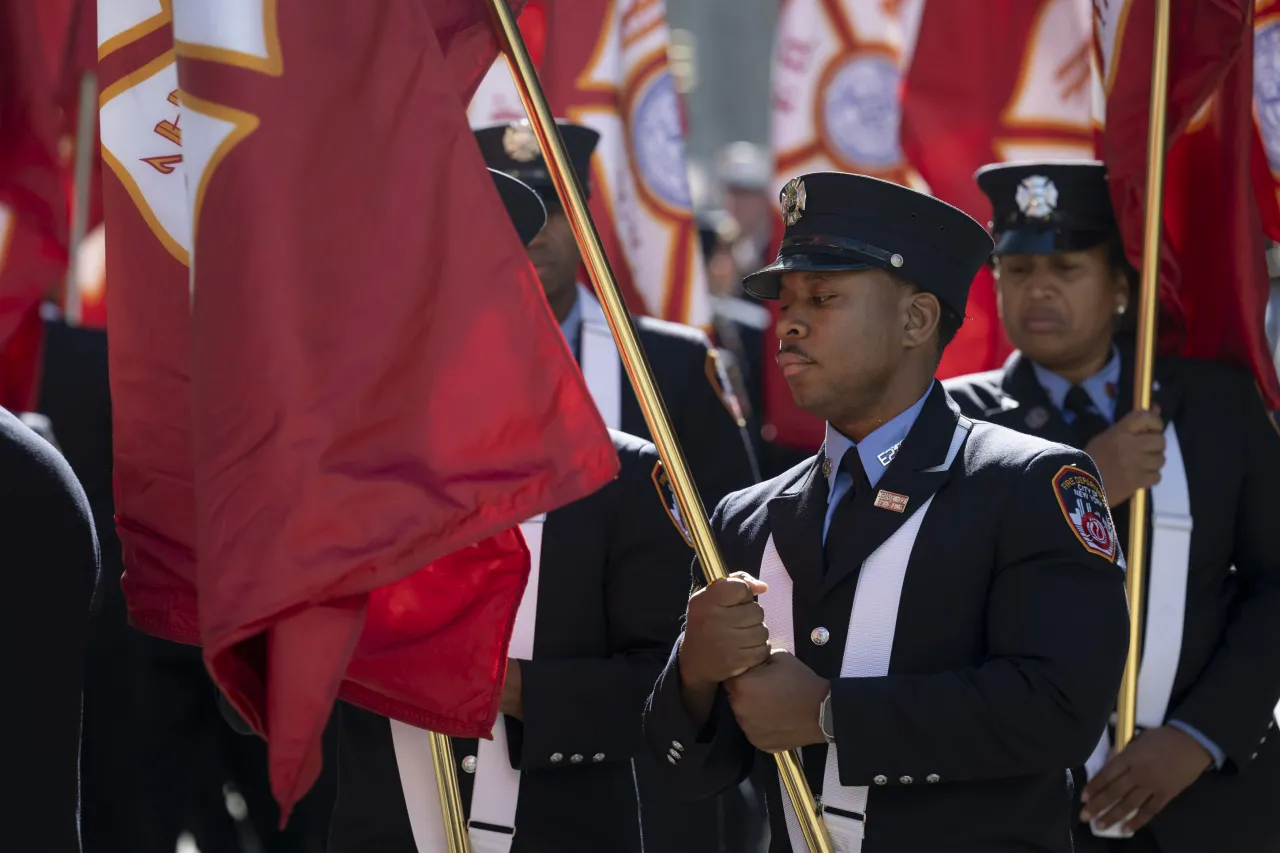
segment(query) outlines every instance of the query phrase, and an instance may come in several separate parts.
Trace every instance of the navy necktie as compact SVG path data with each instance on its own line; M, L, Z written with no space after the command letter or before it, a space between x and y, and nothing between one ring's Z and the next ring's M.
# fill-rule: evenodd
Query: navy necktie
M1081 386L1073 386L1068 392L1064 400L1064 409L1073 413L1075 417L1071 426L1079 448L1084 449L1094 437L1109 428L1108 422L1096 411L1088 394Z
M843 454L839 468L852 476L852 486L841 499L832 516L824 544L824 568L829 568L835 555L843 541L848 538L851 529L855 503L869 498L872 488L856 447L851 447Z

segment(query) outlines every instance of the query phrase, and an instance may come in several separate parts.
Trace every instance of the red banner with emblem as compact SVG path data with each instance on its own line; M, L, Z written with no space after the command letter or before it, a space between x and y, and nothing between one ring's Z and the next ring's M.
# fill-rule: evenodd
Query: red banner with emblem
M1175 0L1172 5L1168 102L1168 150L1164 192L1160 335L1162 351L1238 364L1252 372L1270 409L1280 408L1280 387L1265 335L1265 312L1270 293L1262 221L1251 179L1256 132L1254 121L1254 28L1252 0ZM1112 197L1130 261L1141 266L1154 14L1151 3L1116 0L1096 4L1100 104L1105 103L1105 123L1098 145L1107 164Z
M632 312L702 327L710 323L710 301L695 223L685 157L682 103L667 62L669 34L663 0L535 0L520 18L521 28L533 52L540 54L539 80L556 115L601 133L592 166L590 208L605 249ZM491 69L471 102L468 115L474 127L521 120L526 116L504 60Z
M976 169L987 163L1030 158L1092 159L1094 155L1090 102L1091 16L1083 0L969 0L963 4L914 0L784 0L774 57L773 134L778 186L799 173L832 169L872 174L928 191L986 223L991 206L972 178ZM944 356L937 375L944 377L997 368L1010 349L997 314L993 278L984 270L972 284L964 325ZM770 369L764 376L767 429L782 445L814 449L822 442L822 422L795 408L780 372ZM776 338L767 334L766 362L777 348Z
M617 474L617 457L466 125L464 103L496 51L485 2L329 2L322 16L302 2L259 0L226 6L176 5L150 17L100 16L104 79L101 110L109 232L110 327L119 524L126 560L125 588L133 623L159 636L202 644L208 669L233 705L268 741L272 787L285 815L318 774L322 734L336 696L411 724L458 736L483 736L495 719L512 623L528 573L528 552L514 525L598 489Z

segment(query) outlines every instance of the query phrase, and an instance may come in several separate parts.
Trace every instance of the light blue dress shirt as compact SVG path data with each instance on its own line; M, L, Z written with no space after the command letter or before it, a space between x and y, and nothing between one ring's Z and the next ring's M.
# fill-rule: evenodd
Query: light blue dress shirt
M910 407L876 429L857 444L836 430L830 423L826 423L825 456L831 463L831 472L828 476L828 501L823 528L823 544L834 513L840 501L853 486L852 475L840 468L840 463L846 452L856 448L870 483L874 487L878 482L919 415L934 384L932 382L924 395Z
M1118 351L1113 348L1111 359L1101 370L1084 380L1081 385L1088 395L1093 409L1109 423L1114 422L1116 406L1115 390L1119 387L1121 364ZM1032 366L1037 380L1055 406L1069 423L1074 421L1076 413L1064 410L1065 398L1072 386L1070 381L1033 362Z
M1102 369L1079 384L1087 393L1095 411L1109 423L1115 423L1116 399L1113 391L1118 387L1121 368L1119 353L1113 348L1112 357ZM1033 362L1033 368L1037 380L1055 406L1069 423L1075 419L1075 413L1064 409L1065 398L1072 385L1070 381ZM1169 720L1167 724L1182 731L1191 737L1213 757L1215 768L1220 769L1225 761L1225 754L1215 743L1193 726L1179 720ZM1108 393L1108 385L1112 386L1112 393Z
M579 294L568 314L560 324L561 330L576 360L580 360L580 337L582 322L581 296Z

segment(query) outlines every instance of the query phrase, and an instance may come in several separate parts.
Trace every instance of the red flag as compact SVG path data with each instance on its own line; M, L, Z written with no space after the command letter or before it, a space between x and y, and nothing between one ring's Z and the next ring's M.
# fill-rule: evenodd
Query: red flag
M927 3L905 89L902 128L903 147L908 158L935 196L957 206L985 224L991 217L990 202L973 181L974 171L987 163L1034 159L1092 159L1094 155L1090 100L1090 63L1092 28L1088 5L1075 0L971 0L967 3ZM943 358L938 374L944 378L998 367L1011 350L997 312L993 277L984 269L971 285L965 323Z
M1250 178L1255 129L1253 121L1253 0L1186 0L1172 3L1167 133L1170 144L1165 180L1164 229L1160 291L1162 310L1160 325L1162 351L1234 363L1252 370L1270 409L1280 408L1280 387L1268 349L1264 321L1269 291L1261 220ZM1099 147L1107 164L1112 197L1131 263L1141 264L1154 4L1129 2L1095 5L1105 92L1106 120Z
M470 88L493 60L494 44L485 2L399 0L378 4L345 0L316 15L303 4L247 3L228 11L174 5L177 18L112 34L123 88L103 95L102 133L112 175L107 179L111 340L121 518L131 616L150 631L201 642L213 676L240 712L268 738L273 789L285 813L318 773L320 735L338 694L385 715L456 736L482 736L496 715L510 629L527 574L528 555L514 524L594 491L617 473L610 441L485 170L463 112ZM164 183L176 175L188 185L181 210L170 205ZM189 336L186 281L183 260L193 264ZM182 92L176 115L167 97L179 75ZM172 400L189 394L190 410Z
M43 47L34 4L10 3L0 8L0 226L0 349L0 370L5 376L5 394L0 404L16 408L32 407L39 355L39 323L34 313L42 296L56 284L66 262L66 204L57 154L58 116L51 73ZM18 341L9 341L22 326L27 330Z
M973 179L975 170L991 162L1039 158L1093 158L1094 152L1089 93L1092 29L1088 5L1076 0L970 0L964 3L881 2L877 0L788 0L782 7L774 63L774 142L779 184L800 172L832 168L868 172L924 189L984 222L990 218L990 204ZM963 327L944 355L937 374L944 377L996 368L1011 349L997 314L993 276L984 269L972 284ZM768 370L764 379L766 427L780 444L813 450L822 442L823 422L795 408L780 372ZM771 359L778 341L768 334L766 359Z
M555 114L600 132L592 165L590 207L604 247L631 311L697 326L710 324L710 302L691 204L685 156L681 101L668 65L668 30L664 0L537 0L520 17L521 30L541 56L538 76ZM474 127L521 120L525 113L504 61L491 69L470 104L469 117Z

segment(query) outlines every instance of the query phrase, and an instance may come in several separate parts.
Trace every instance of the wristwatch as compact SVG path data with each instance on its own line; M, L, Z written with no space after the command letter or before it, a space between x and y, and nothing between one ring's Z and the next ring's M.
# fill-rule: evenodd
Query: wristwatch
M835 744L834 721L832 717L831 708L832 697L830 692L829 692L820 705L819 714L819 725L825 739L828 744Z

